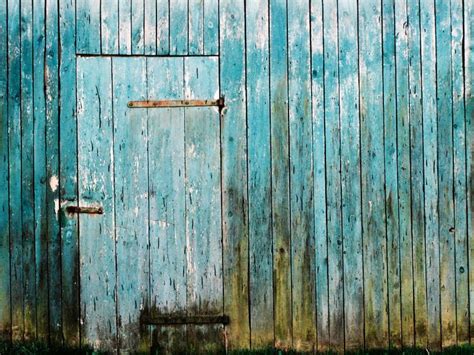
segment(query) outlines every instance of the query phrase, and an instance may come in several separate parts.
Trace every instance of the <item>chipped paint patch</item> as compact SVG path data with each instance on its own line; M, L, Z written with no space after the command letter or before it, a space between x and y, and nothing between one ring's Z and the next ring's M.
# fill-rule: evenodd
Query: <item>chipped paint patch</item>
M49 183L51 190L51 191L55 192L58 188L59 184L59 180L57 176L55 175L53 175L50 179Z

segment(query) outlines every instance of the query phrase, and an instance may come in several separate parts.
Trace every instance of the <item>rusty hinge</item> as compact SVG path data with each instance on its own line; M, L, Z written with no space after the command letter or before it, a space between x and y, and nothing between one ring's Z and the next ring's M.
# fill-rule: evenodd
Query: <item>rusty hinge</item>
M103 207L99 207L81 206L67 206L66 208L66 212L71 213L93 214L103 214L104 212Z
M218 99L208 100L156 100L134 101L128 101L128 108L162 108L197 107L219 107L220 110L225 106L225 101L223 97Z
M142 316L141 319L141 323L148 325L176 325L193 324L197 325L214 324L221 324L226 325L230 323L230 318L226 315L217 315L213 316L209 315L193 315L195 316L187 315L180 316L178 315L160 315L152 317Z

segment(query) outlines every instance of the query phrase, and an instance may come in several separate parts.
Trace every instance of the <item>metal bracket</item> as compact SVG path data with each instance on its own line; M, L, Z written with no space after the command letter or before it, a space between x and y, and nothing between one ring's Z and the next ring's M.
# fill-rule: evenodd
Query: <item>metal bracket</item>
M66 208L66 212L71 213L94 214L103 214L104 212L103 207L75 206L67 206Z
M179 325L192 324L196 325L215 324L221 324L226 325L230 323L230 318L226 315L215 315L217 316L203 315L188 316L184 315L182 316L176 315L161 315L153 317L142 316L141 321L142 324L151 325Z
M216 100L156 100L134 101L128 101L128 108L172 108L195 107L219 107L221 110L225 105L225 101L224 96Z

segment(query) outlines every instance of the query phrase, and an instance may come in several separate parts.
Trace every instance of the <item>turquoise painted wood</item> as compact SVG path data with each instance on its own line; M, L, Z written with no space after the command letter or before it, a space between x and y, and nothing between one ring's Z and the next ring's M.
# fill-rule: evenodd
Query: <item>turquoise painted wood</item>
M378 20L381 15L381 4L374 1L359 2L359 27L366 31L359 31L360 122L361 136L361 181L362 215L364 266L364 277L365 345L370 348L375 347L382 348L388 345L387 283L386 274L387 270L386 259L386 232L384 182L384 158L383 122L381 118L383 114L383 87L381 78L383 73L382 60L382 29L381 24Z
M290 217L291 239L292 277L292 293L293 345L296 349L308 351L314 348L316 342L315 321L315 284L314 249L313 191L312 154L312 131L310 51L310 19L309 6L303 1L288 2L288 59L289 125L290 183Z
M32 39L33 35L32 31L33 23L32 19L33 13L33 2L23 2L21 5L20 15L21 29L21 84L21 161L21 197L21 206L22 236L23 250L22 257L24 277L23 283L24 291L23 299L24 325L24 339L29 340L36 337L36 303L35 301L36 279L34 263L35 259L34 250L35 246L34 241L34 186L33 182L34 167L33 163L34 159L33 152L34 147L33 143L34 139L33 112L33 56Z
M18 1L8 1L8 65L9 70L8 75L8 139L9 159L9 207L10 249L11 251L10 260L11 316L11 337L15 340L22 340L24 331L23 302L23 272L22 261L23 245L22 241L21 204L17 203L13 204L12 201L21 201L21 113L20 109L21 103L21 70L20 53L21 49L20 36L20 7Z
M456 331L455 268L455 212L454 208L453 179L453 111L452 100L453 96L452 87L453 70L451 56L443 55L443 51L437 51L437 77L438 81L437 92L438 136L438 192L440 260L441 325L442 343L447 345L456 343ZM435 5L436 11L436 42L437 48L443 48L450 54L452 50L451 35L450 3L437 1Z
M59 187L56 182L59 176L59 102L59 47L59 39L58 3L53 1L46 1L45 36L46 40L45 47L45 69L46 121L45 125L46 145L46 180L48 185L46 189L46 208L48 231L48 269L49 315L49 333L50 341L55 344L61 344L63 339L62 332L62 308L61 275L61 258L61 239L59 221L60 206L59 193Z
M330 341L329 330L329 304L328 281L327 219L326 196L326 188L325 147L326 143L325 128L324 64L323 5L323 1L313 1L311 11L311 25L312 71L311 75L312 85L313 158L314 180L314 212L315 234L315 269L316 291L316 318L317 350L326 351Z
M290 252L291 248L289 190L289 147L287 143L289 137L288 114L288 91L287 70L288 66L286 34L287 32L286 1L278 0L272 0L269 4L269 19L270 23L269 36L270 43L269 47L270 93L270 119L271 189L271 195L272 203L271 207L273 271L274 337L275 346L283 348L290 348L292 344L291 283L291 267Z
M187 260L185 212L185 154L184 109L163 108L158 110L148 109L148 120L149 207L150 263L150 315L155 316L167 314L185 315L187 298ZM178 99L184 97L184 63L182 58L147 58L147 97L151 99L159 97L163 99ZM187 349L181 342L186 338L186 327L162 327L152 329L152 349L165 352Z
M59 29L60 33L59 44L61 51L59 66L60 89L59 94L60 105L59 120L59 137L72 137L67 140L59 139L60 164L59 171L59 186L60 206L73 205L77 200L78 191L77 186L77 159L69 159L70 156L77 156L77 130L76 119L77 115L76 104L76 67L75 46L69 45L76 40L76 34L73 25L75 18L75 4L73 0L59 2ZM76 346L80 343L80 310L79 287L79 241L78 216L67 216L60 211L61 241L61 258L63 269L67 271L62 273L62 331L64 342L69 345Z
M10 272L9 207L9 140L9 133L8 100L8 54L7 45L8 41L7 24L7 3L3 1L0 5L0 180L5 188L0 192L0 288L0 338L7 341L10 337L11 327L11 319L10 276Z
M424 199L425 218L426 223L425 228L427 287L428 326L427 330L428 338L428 345L435 348L440 347L440 295L439 272L440 268L439 259L439 224L438 201L438 154L437 145L438 137L436 93L436 50L432 44L435 40L435 15L433 2L429 3L424 3L420 11L421 38L422 82L423 129L424 181L425 194Z
M384 98L384 130L385 142L384 146L385 174L385 183L386 187L385 198L387 241L387 283L389 310L389 346L399 348L402 344L401 331L402 333L401 314L400 255L399 220L399 213L398 202L399 198L398 181L397 127L396 56L395 15L394 0L383 2L383 46L384 50L383 73L384 80L383 84Z
M9 0L0 3L0 182L0 300L0 339L33 340L74 346L87 345L106 351L167 353L272 347L312 351L414 346L432 350L473 341L474 317L473 218L473 110L472 1L410 0L369 1L327 0L304 1L156 0ZM225 107L128 108L129 99L216 99L223 96ZM145 320L160 316L210 316L228 315L230 324L149 325ZM104 214L68 213L70 206L102 206Z
M464 343L469 342L469 331L468 276L466 272L468 261L467 216L466 212L467 202L466 143L465 108L464 87L463 43L463 1L453 1L451 5L451 45L452 71L453 143L453 156L454 202L455 220L454 224L455 242L455 266L454 271L456 282L456 327L457 342Z
M411 217L410 152L410 144L409 79L409 57L407 5L405 1L395 1L396 65L397 115L397 133L398 185L398 202L400 249L400 276L401 298L401 337L402 345L414 346L413 286L413 269L412 265L413 257L412 250Z
M113 173L114 167L114 127L112 101L112 59L80 58L77 61L77 126L78 134L81 138L78 142L78 204L85 206L101 205L105 211L104 215L90 216L82 214L79 218L80 248L79 252L80 260L80 290L81 344L88 344L105 349L117 348L116 296L117 290L116 265L115 198ZM100 70L101 75L96 71Z
M219 315L223 313L223 291L221 205L221 185L220 114L216 107L191 107L185 109L184 129L185 141L185 190L187 281L187 315ZM219 95L218 70L218 61L214 58L195 58L184 59L185 99L211 98L216 100ZM187 325L188 348L199 352L216 352L225 350L222 323L210 326Z
M344 265L340 272L343 279L344 290L343 301L341 307L344 312L344 327L345 349L355 349L363 347L363 303L363 280L361 276L363 271L362 237L361 192L360 179L361 175L360 166L360 155L352 152L360 150L360 138L358 80L357 55L358 51L357 40L357 5L347 1L339 3L338 11L339 31L339 82L340 128L341 194L342 222L341 239L343 235L342 257Z
M43 0L36 0L33 4L34 17L33 26L33 50L35 54L33 63L34 67L34 85L33 89L34 95L33 101L34 109L34 185L35 210L34 212L35 222L35 257L36 279L36 300L37 304L36 311L36 331L37 339L44 341L48 339L49 333L48 304L48 282L47 275L48 261L47 240L48 234L47 225L46 190L48 186L46 179L46 139L45 135L46 113L45 109L46 97L44 89L45 85L45 38L44 34L45 28L45 8L46 2Z
M248 4L246 11L246 33L247 43L246 47L247 73L247 86L248 156L249 225L250 273L250 322L252 330L251 343L254 348L267 348L273 344L273 289L271 203L271 160L269 94L269 17L267 1L256 1Z

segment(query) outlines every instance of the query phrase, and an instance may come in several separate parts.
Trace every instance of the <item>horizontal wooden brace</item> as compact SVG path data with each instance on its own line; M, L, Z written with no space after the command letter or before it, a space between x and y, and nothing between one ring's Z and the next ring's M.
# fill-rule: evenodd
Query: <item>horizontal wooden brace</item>
M103 207L92 207L86 206L88 207L82 206L67 206L66 208L66 212L71 213L93 214L103 214L104 212Z
M186 315L181 316L173 315L161 315L159 316L150 317L144 316L141 319L141 323L149 325L176 325L193 324L197 325L210 324L221 324L225 325L229 324L230 320L229 316L225 315L209 316L211 315L196 315L192 316Z
M162 108L197 107L215 107L224 108L224 98L220 98L213 100L155 100L133 101L128 101L128 108Z

